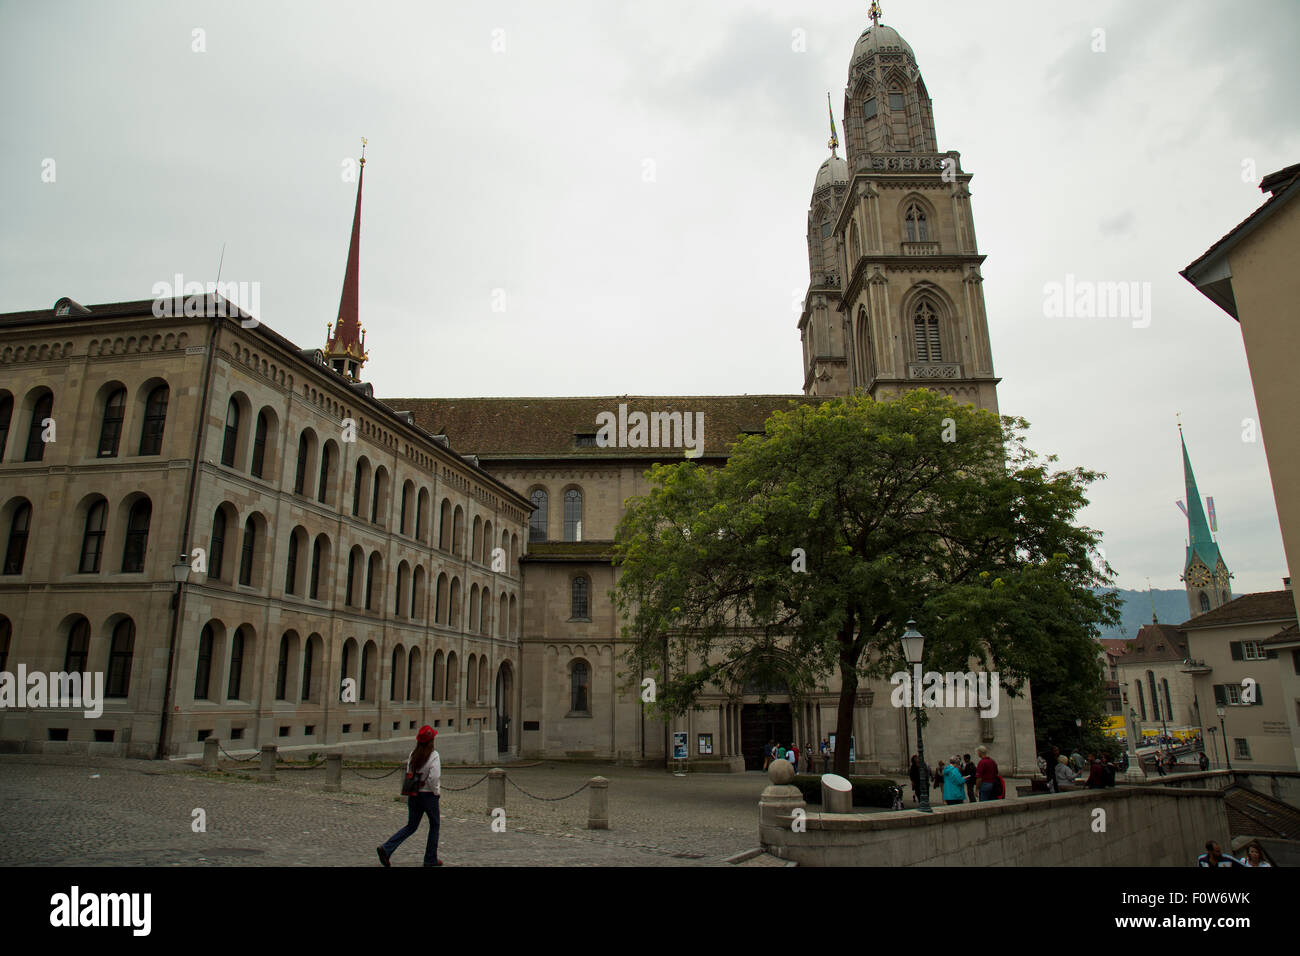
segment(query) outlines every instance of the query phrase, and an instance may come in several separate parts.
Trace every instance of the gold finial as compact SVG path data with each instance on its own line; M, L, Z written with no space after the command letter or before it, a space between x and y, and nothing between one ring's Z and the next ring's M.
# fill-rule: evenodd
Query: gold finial
M878 26L882 15L881 9L878 0L872 0L869 13L869 16L874 26Z
M828 110L830 121L831 136L828 145L832 152L832 157L836 157L836 150L839 144L834 118L830 94L828 90Z
M362 151L360 161L360 165L364 165L365 161L364 153L367 143L367 139L364 137L361 138L362 147Z
M1182 431L1181 416L1181 412L1176 412L1177 426L1180 432Z

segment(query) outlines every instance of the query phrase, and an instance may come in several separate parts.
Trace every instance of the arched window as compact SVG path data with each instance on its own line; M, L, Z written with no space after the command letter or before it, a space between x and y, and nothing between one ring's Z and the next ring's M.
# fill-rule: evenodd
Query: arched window
M296 468L294 486L294 493L300 495L304 494L305 483L307 478L309 447L309 436L305 430L300 436L297 453Z
M245 586L251 586L256 543L256 525L255 520L251 515L246 521L241 552L241 558L239 574L239 584Z
M79 566L79 573L98 573L100 569L106 526L107 503L101 499L87 510L83 533L83 542Z
M432 675L432 700L439 701L446 699L446 680L445 659L442 649L435 650Z
M391 657L390 666L390 701L396 701L398 698L398 690L400 679L400 675L399 671L402 663L405 659L404 650L400 644L394 647Z
M588 663L583 660L575 660L571 666L571 713L590 713L589 702L590 672Z
M938 314L929 299L923 298L916 304L913 314L917 362L936 363L943 361L940 339Z
M573 578L571 585L571 618L578 619L587 619L589 615L589 604L588 599L589 583L587 578L582 576Z
M44 421L51 419L53 395L47 391L38 399L33 408L29 429L25 458L26 461L42 461L46 443L43 439Z
M288 552L285 584L284 589L286 594L294 594L295 592L298 561L299 537L296 533L291 535L288 545Z
M102 417L100 438L96 457L116 457L118 451L124 416L126 388L118 388L108 396Z
M367 610L371 610L373 606L372 602L375 580L379 567L380 557L378 551L372 553L368 561L367 570L365 596L365 600L364 605Z
M207 624L202 628L198 649L193 697L197 700L208 700L211 671L211 666L214 649L214 637L211 624Z
M289 642L289 634L285 633L282 637L280 644L278 657L275 696L275 700L286 700L286 689L290 651Z
M228 405L221 458L221 464L228 467L233 467L235 462L239 435L240 411L237 401L232 397Z
M315 645L320 638L314 634L307 640L304 650L304 656L302 676L302 686L301 701L312 701L312 685Z
M404 560L398 567L395 592L394 615L401 617L404 603L403 598L406 587L406 581L408 573L408 566Z
M1141 720L1147 720L1147 713L1146 709L1142 683L1139 679L1135 684L1137 691L1138 701Z
M410 500L413 493L413 484L408 481L403 484L400 503L399 526L399 533L406 536L410 533L408 527L408 516L410 505Z
M547 530L548 494L542 489L535 489L529 494L534 509L529 520L529 541L542 542L547 541Z
M4 574L22 574L28 537L30 528L31 504L25 500L13 510L4 564Z
M164 384L155 387L148 395L139 448L139 456L160 454L165 427L166 416L169 399L169 387Z
M1167 719L1173 719L1173 712L1168 681L1166 678L1162 678L1161 682L1163 693L1165 708L1165 712Z
M340 681L340 700L342 700L344 693L344 683L350 676L351 654L355 641L350 638L344 644L341 658Z
M878 106L876 97L872 96L865 100L863 106L863 116L864 120L869 120L875 118L878 114Z
M361 556L361 552L359 548L353 548L349 555L345 592L345 606L354 606L355 586L355 580L358 560Z
M1146 673L1152 709L1152 719L1156 721L1161 721L1161 708L1154 675L1149 669Z
M129 618L124 618L116 624L112 636L105 697L122 698L128 697L134 642L134 622Z
M6 393L0 399L0 460L3 460L4 454L7 444L7 438L9 433L14 403L12 395Z
M332 446L327 443L322 446L317 497L319 502L326 504L329 478L332 464Z
M848 246L849 256L849 260L847 265L849 274L851 277L855 265L861 255L860 248L859 232L856 220L853 220L850 225Z
M1208 612L1211 608L1209 598L1205 592L1203 591L1198 592L1199 598L1199 605L1201 613Z
M230 667L227 694L227 700L240 700L245 652L245 629L241 627L236 630L231 647Z
M375 474L372 491L371 512L371 523L380 523L380 509L385 482L386 472L383 468L377 468Z
M581 541L582 523L582 509L583 501L581 492L576 489L568 489L564 495L564 540L573 542Z
M359 700L365 701L373 699L372 675L375 657L377 652L374 642L367 642L362 651Z
M87 662L90 630L89 621L84 617L79 617L70 628L65 652L64 673L80 673L85 671Z
M363 478L366 472L366 464L364 459L358 461L355 467L354 478L354 490L352 508L352 512L353 516L360 517L360 505L361 499Z
M263 474L267 436L269 425L269 417L264 409L257 416L250 473L255 477L262 478Z
M466 702L471 704L476 702L477 698L477 690L478 670L476 664L476 655L470 653L467 664L466 695Z
M152 510L151 501L147 498L141 498L132 505L128 517L121 572L143 572Z
M928 241L928 225L925 211L918 203L911 203L906 208L904 218L906 241L911 242L921 242Z
M314 600L319 599L319 590L322 556L322 549L321 536L317 536L313 544L313 549L310 576L309 597Z
M224 551L227 527L227 519L225 510L219 507L214 515L212 531L209 546L209 556L207 577L212 580L220 580L222 575Z

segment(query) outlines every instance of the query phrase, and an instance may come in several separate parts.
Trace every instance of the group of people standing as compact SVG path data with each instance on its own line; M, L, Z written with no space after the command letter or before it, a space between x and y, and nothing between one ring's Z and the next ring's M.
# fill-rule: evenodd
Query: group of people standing
M772 739L768 741L764 749L763 771L767 770L772 762L777 759L785 759L791 763L797 773L802 769L806 773L815 773L814 763L816 756L820 756L822 764L822 773L829 773L830 763L834 752L827 738L823 738L818 748L806 743L801 750L793 741L787 746Z
M1077 752L1069 755L1062 754L1059 747L1053 746L1038 757L1038 769L1046 778L1048 791L1057 793L1078 789L1080 783L1090 789L1114 787L1117 773L1124 768L1113 762L1109 752L1089 753L1085 757Z
M967 801L975 802L978 796L979 801L1005 798L1005 785L999 774L997 763L988 754L987 748L981 745L977 749L978 762L972 761L971 754L955 755L949 759L941 759L936 766L931 784L936 793L942 790L945 805L960 804ZM919 795L922 769L918 755L912 754L909 775L914 802L919 802Z

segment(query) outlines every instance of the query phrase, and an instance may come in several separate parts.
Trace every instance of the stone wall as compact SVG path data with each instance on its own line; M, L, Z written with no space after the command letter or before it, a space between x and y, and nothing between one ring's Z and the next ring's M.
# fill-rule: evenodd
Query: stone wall
M805 833L792 832L793 808L803 805L800 798L792 804L784 786L767 787L760 809L760 841L775 856L807 866L1191 866L1209 838L1228 844L1229 829L1221 793L1217 790L1150 787L1118 788L937 808L930 815L916 811L834 814L811 812L804 817ZM1093 832L1098 810L1104 811L1105 832Z
M1151 781L1167 787L1213 789L1223 790L1233 783L1244 786L1300 808L1300 771L1258 771L1245 773L1234 771L1219 770L1202 773L1169 775L1165 778L1155 778Z

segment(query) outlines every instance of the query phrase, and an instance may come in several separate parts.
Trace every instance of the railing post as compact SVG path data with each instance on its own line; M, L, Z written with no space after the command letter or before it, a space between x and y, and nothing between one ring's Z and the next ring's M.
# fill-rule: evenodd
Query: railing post
M505 789L506 771L499 768L493 768L487 773L488 781L486 801L486 813L490 816L496 808L505 808Z
M590 794L589 813L587 825L587 829L609 829L608 808L608 794L609 780L601 776L596 776L589 782Z
M217 771L219 768L218 762L219 758L219 739L211 736L204 739L203 766L204 771Z
M261 755L259 779L264 782L269 782L274 780L277 748L275 744L264 744L261 751Z
M339 792L341 788L342 763L343 757L342 753L331 753L326 755L326 773L325 792Z

